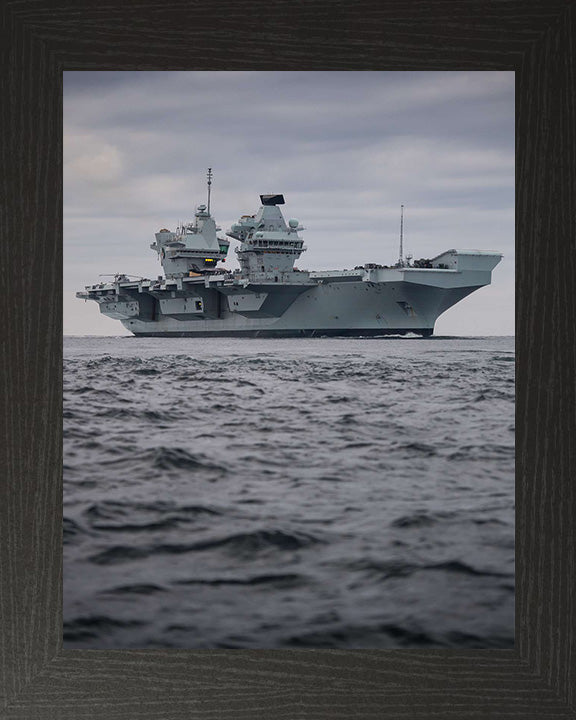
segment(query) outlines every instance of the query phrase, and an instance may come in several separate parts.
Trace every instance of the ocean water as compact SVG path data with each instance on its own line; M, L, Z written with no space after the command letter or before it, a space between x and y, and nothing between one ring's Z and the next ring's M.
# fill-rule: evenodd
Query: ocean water
M64 647L69 648L511 648L514 643L514 338L256 339L64 338Z

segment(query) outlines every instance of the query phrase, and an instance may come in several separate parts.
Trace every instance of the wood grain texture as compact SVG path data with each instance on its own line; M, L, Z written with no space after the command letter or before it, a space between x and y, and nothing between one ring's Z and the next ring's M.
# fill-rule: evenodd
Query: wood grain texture
M576 429L575 337L576 209L575 6L568 0L398 0L377 2L249 0L105 2L93 5L85 0L17 0L2 3L0 123L1 333L2 373L0 513L0 672L2 681L0 717L12 720L42 718L227 719L414 718L455 719L516 718L576 718L576 668L574 642L576 492L573 477ZM148 651L61 651L61 465L62 71L71 69L389 69L504 69L517 71L517 648L513 651Z

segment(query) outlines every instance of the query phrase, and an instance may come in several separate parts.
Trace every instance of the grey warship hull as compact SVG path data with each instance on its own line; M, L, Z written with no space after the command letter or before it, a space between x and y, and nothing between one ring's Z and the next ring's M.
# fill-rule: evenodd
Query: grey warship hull
M120 321L133 335L150 337L223 336L268 337L371 336L414 333L424 336L432 335L437 316L475 290L490 283L491 271L500 258L498 254L452 250L436 258L436 264L449 265L449 269L384 268L312 273L295 272L272 283L256 278L250 280L232 273L158 280L129 281L90 287L77 296L97 301L101 312Z

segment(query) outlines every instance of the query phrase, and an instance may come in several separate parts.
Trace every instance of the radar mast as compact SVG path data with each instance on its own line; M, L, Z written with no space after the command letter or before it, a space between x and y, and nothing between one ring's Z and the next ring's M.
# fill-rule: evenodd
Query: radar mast
M399 266L402 267L404 266L403 251L403 214L404 206L402 203L401 208L401 212L400 233L400 237L399 260Z
M212 174L212 169L208 167L207 178L208 193L207 200L207 210L209 216L210 214L210 198L211 194Z

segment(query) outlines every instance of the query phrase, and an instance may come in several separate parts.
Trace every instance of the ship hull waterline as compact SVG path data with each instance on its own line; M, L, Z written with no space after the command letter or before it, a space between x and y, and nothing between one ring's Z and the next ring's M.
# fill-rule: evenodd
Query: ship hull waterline
M412 334L427 338L433 335L433 328L419 329L409 328L387 329L361 329L354 328L350 329L302 329L298 330L274 329L249 330L195 331L133 332L133 336L140 337L184 338L189 337L235 337L258 338L298 338L347 337L366 338L370 337L401 336Z

